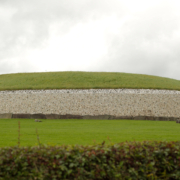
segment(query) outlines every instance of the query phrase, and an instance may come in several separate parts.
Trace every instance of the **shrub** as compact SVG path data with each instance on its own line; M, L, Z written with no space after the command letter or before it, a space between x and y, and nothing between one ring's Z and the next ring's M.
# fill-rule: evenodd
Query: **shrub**
M180 142L142 142L122 143L108 146L106 145L82 146L50 146L28 147L16 147L0 148L0 179L45 179L43 180L56 179L94 179L98 180L103 179L109 179L114 180L119 179L126 180L135 180L140 179L144 180L151 179L172 179L170 180L180 179Z

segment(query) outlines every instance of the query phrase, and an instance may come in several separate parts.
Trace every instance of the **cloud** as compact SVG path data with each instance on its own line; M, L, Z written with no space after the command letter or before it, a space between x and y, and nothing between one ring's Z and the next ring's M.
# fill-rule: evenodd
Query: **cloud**
M3 63L4 68L8 73L10 69L8 65L13 58L17 65L20 60L22 65L24 61L31 65L32 68L34 63L35 63L42 67L42 60L43 56L39 56L39 60L37 63L37 58L31 59L24 54L36 55L41 53L41 49L46 47L48 43L52 44L52 40L48 40L53 32L60 36L65 35L69 32L72 39L74 38L73 42L78 41L76 37L73 37L72 31L73 27L90 21L95 20L113 13L117 8L116 4L121 4L117 1L110 2L106 0L102 0L98 1L92 0L85 1L81 0L77 1L73 1L41 0L37 1L33 0L24 2L20 0L14 0L12 1L1 1L0 4L3 10L2 17L3 17L0 21L3 27L1 30L1 45L0 43L1 50L0 59L1 57L0 63ZM88 57L83 56L78 48L79 56L81 53L81 57L88 60ZM20 71L20 66L16 66L18 71ZM59 43L63 49L60 51L64 51L63 45ZM85 27L81 27L86 31L88 29ZM88 34L86 33L87 37L83 37L88 40ZM84 40L78 40L85 44ZM73 50L73 45L69 51ZM52 59L53 55L48 55L52 57L48 57ZM1 61L5 59L7 63ZM16 57L20 58L17 62ZM69 47L66 47L66 48L68 52ZM78 34L74 32L74 36ZM79 48L83 47L79 44ZM87 48L93 48L87 46L85 52ZM74 52L74 56L78 53ZM28 67L27 71L31 70ZM58 45L58 42L54 44ZM28 53L32 50L32 53ZM81 38L79 33L78 36ZM44 68L38 70L46 69Z
M111 71L137 73L149 74L170 77L178 79L180 73L177 67L180 66L179 58L180 56L179 50L180 26L179 20L180 16L179 9L180 4L179 1L158 0L146 1L139 0L135 1L125 0L85 0L78 0L74 1L70 0L29 0L25 1L19 0L0 0L0 21L1 25L0 34L0 73L46 71L82 70L87 71Z
M176 78L180 75L180 73L176 66L180 66L180 62L178 59L180 55L178 48L180 45L179 37L180 39L180 28L179 17L174 10L170 4L160 4L159 6L151 8L140 14L136 13L129 17L127 21L126 20L120 30L122 32L110 39L109 44L109 55L106 59L110 59L105 62L101 68L108 71L127 72L149 74L163 76L168 76Z

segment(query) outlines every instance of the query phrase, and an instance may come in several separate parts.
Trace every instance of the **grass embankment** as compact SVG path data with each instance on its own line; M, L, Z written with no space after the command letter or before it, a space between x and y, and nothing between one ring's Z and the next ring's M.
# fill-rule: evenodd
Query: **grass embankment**
M20 121L21 128L20 129L20 146L34 146L38 145L37 137L36 132L36 128L37 128L41 144L52 145L78 145L76 144L85 145L93 145L95 141L95 143L101 143L105 140L107 144L110 143L108 136L112 143L116 143L128 141L144 141L148 140L152 141L156 140L157 141L174 141L179 140L180 134L180 125L178 125L174 122L164 121L146 121L124 120L44 120L40 123L33 122L35 121L31 119L14 119L4 120L0 119L0 147L11 146L16 146L18 141L18 121Z
M92 89L90 88L96 89L100 88L109 89L118 88L151 89L163 89L180 90L180 81L172 79L155 76L137 74L119 73L92 72L48 72L44 73L26 73L10 74L0 75L0 90L13 90L36 89Z

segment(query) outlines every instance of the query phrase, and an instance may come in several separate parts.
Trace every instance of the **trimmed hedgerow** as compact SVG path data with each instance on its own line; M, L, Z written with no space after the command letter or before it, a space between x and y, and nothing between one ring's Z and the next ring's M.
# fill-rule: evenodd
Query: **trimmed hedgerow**
M107 180L111 179L112 180L120 179L125 180L133 180L162 179L171 180L180 179L180 142L144 142L122 143L109 146L104 145L86 146L75 146L71 147L67 146L62 146L58 147L54 146L26 147L17 148L19 147L0 148L0 179L41 179L45 180L54 179L77 179L81 180L92 179L101 180L99 179Z

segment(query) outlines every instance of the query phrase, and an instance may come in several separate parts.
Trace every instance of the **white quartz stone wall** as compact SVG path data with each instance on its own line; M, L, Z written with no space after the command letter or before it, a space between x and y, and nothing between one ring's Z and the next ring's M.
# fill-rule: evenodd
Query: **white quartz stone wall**
M37 113L50 114L52 113L66 115L64 114L83 115L103 115L126 116L155 116L176 117L180 117L180 91L156 90L145 90L141 89L137 90L133 89L116 89L104 90L102 89L94 90L34 90L12 91L0 91L0 114L5 113L11 113L15 114L22 113L28 113L33 114Z

